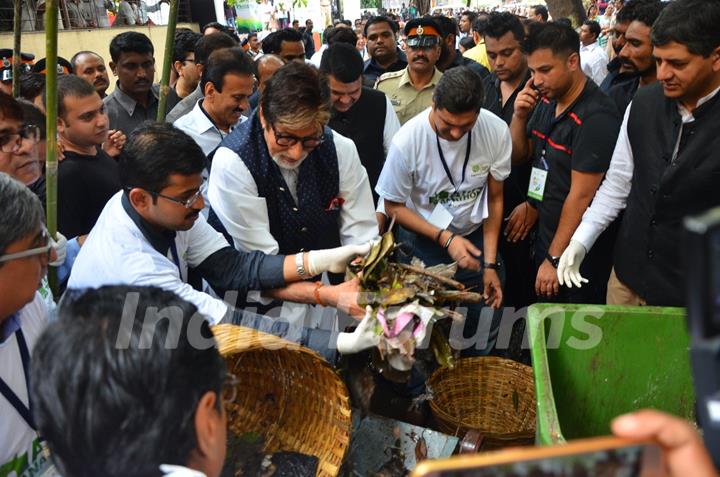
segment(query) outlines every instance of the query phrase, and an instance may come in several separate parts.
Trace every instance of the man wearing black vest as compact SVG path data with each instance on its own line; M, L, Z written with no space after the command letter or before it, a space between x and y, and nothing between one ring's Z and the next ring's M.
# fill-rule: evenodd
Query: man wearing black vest
M685 279L681 248L682 218L720 205L720 192L716 184L720 173L720 137L717 133L717 125L720 121L720 34L717 26L720 22L720 3L697 0L678 0L665 7L652 28L653 54L657 61L657 83L638 90L625 115L612 161L617 174L609 175L585 216L563 256L562 277L569 284L580 286L586 281L577 268L597 237L621 210L625 209L615 252L614 269L608 284L607 303L623 305L639 305L682 306L685 301Z
M608 168L620 122L620 116L613 102L583 73L580 63L578 34L571 27L556 23L532 24L525 45L528 56L528 63L533 75L516 99L510 128L513 142L513 162L518 164L533 160L528 193L528 206L537 210L538 232L534 248L536 269L535 292L546 300L573 303L603 303L606 291L603 282L610 274L609 254L612 247L612 237L607 233L602 241L604 247L598 247L584 266L598 284L580 290L560 287L557 272L560 256L565 249Z
M382 92L362 86L363 59L355 47L344 43L336 43L326 49L319 69L327 78L331 99L331 116L329 124L331 129L353 140L357 148L360 160L367 172L371 187L374 190L393 137L400 128L400 123L389 99ZM377 194L373 194L377 203Z
M320 244L359 244L377 237L378 229L368 177L352 141L328 128L329 112L329 89L314 67L298 62L291 62L278 70L267 83L259 105L248 120L236 127L223 141L214 156L208 193L213 209L238 249L276 254L291 250L295 253L321 248Z

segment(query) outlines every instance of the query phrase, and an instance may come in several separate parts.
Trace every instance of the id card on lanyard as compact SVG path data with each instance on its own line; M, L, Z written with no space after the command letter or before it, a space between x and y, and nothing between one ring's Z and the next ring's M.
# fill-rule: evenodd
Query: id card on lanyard
M554 118L549 129L541 138L543 142L541 150L540 163L541 167L533 166L531 172L527 196L538 201L543 201L545 186L546 188L547 178L549 171L549 165L546 159L546 153L548 142L552 133L556 126L564 116L564 114L558 118Z
M468 138L465 157L462 170L461 181L459 185L456 185L444 156L437 132L436 133L436 143L441 163L448 178L454 189L454 192L458 192L459 188L464 182L469 161L471 148L471 140L472 130L467 133ZM430 223L442 229L444 229L448 227L452 221L453 217L452 215L442 204L438 203L435 208L429 220Z
M0 393L13 407L33 431L37 429L33 416L32 409L30 374L30 355L28 347L21 328L18 328L15 334L18 347L23 368L27 391L28 401L28 406L26 406L19 397L1 377L0 380ZM8 318L16 320L16 316Z

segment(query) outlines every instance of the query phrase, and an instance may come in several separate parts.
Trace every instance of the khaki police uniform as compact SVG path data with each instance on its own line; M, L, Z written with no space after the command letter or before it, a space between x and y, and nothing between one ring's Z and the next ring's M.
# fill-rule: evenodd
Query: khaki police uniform
M424 110L431 106L434 89L442 77L442 73L435 68L434 74L430 82L419 91L415 87L412 83L407 67L400 71L387 73L383 74L377 81L375 88L385 93L389 99L394 108L401 125Z
M394 108L401 125L431 106L434 89L443 75L436 67L430 82L418 91L413 84L408 67L402 70L386 73L380 76L375 86L376 89L386 94ZM407 37L407 45L409 49L422 48L437 48L442 36L439 27L432 19L420 18L412 20L406 24L404 32Z

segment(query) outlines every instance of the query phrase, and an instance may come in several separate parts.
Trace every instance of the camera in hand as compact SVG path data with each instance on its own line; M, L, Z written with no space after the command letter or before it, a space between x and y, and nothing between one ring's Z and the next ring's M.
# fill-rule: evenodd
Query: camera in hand
M703 436L707 449L711 452L715 466L720 466L720 206L697 216L687 217L684 221L686 235L683 247L685 251L685 272L687 291L687 303L688 323L691 340L691 359L696 397L699 423L703 429Z

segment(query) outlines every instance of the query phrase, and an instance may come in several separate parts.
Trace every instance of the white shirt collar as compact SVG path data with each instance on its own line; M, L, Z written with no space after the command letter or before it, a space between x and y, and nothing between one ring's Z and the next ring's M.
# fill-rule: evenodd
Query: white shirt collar
M201 107L201 102L203 101L203 97L197 101L190 114L196 127L196 131L202 134L210 130L215 130L219 131L219 128L216 127L207 114Z
M592 51L599 46L597 41L595 42L590 44L586 46L581 43L581 51Z
M160 466L160 470L163 474L164 477L206 477L205 474L186 467L173 465L161 464Z
M681 117L683 123L691 122L694 118L692 113L679 102L678 103L678 110ZM720 90L720 86L707 95L699 99L696 105L696 109L716 96Z

